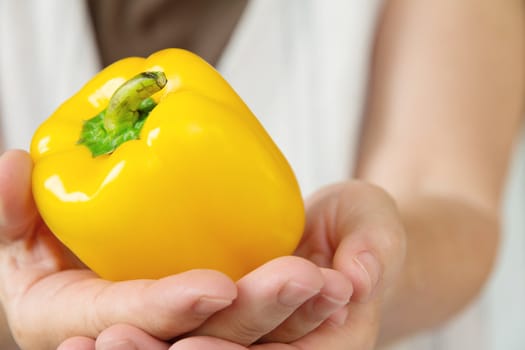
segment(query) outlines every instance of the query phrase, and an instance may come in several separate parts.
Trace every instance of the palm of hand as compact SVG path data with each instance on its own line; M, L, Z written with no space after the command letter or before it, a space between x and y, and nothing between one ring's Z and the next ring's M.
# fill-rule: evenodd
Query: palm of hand
M277 339L268 343L259 343L247 347L215 337L195 337L183 339L172 346L169 350L200 349L214 349L237 350L247 349L258 350L327 349L340 350L359 349L372 349L376 341L379 325L379 316L382 292L396 276L401 267L405 252L405 233L394 204L382 190L359 182L349 182L332 186L318 192L308 203L307 222L304 236L297 250L296 254L326 268L341 272L352 282L354 292L350 302L346 308L337 312L317 327L288 343L281 342ZM263 341L269 340L264 336Z
M141 280L113 283L98 278L94 273L87 269L54 237L38 215L32 200L30 183L31 171L31 160L25 152L14 151L5 153L0 159L0 197L3 209L0 227L0 238L4 241L0 247L0 294L14 337L23 349L53 349L67 337L78 335L95 338L106 328L113 324L126 323L132 324L160 339L169 339L196 328L212 313L229 305L236 296L235 284L224 275L213 271L196 270L155 281Z
M222 274L212 271L196 270L155 281L142 280L113 283L102 280L81 265L74 257L48 230L36 213L30 191L30 177L31 161L26 153L10 152L0 158L0 169L4 175L0 182L0 197L3 203L9 203L0 227L0 236L5 241L0 249L1 277L1 296L16 338L23 348L39 349L54 348L66 338L76 336L62 344L62 349L95 349L95 342L129 342L147 349L167 349L170 345L168 340L183 335L188 336L172 345L172 349L244 349L248 347L263 350L296 348L315 349L327 346L331 349L367 348L373 344L377 330L378 299L373 291L394 275L402 260L403 236L397 216L386 196L376 189L357 183L342 184L325 189L312 198L308 207L308 220L304 237L296 253L302 258L284 257L264 265L235 284ZM300 285L301 300L284 306L278 299L283 289L290 281ZM383 263L388 262L389 269L381 274L382 268L369 259L357 259L362 251L374 254ZM353 293L349 306L340 307ZM378 232L387 233L384 238L378 239ZM383 210L382 215L375 215L375 209ZM309 263L306 259L313 261L324 268ZM315 292L305 296L304 290Z

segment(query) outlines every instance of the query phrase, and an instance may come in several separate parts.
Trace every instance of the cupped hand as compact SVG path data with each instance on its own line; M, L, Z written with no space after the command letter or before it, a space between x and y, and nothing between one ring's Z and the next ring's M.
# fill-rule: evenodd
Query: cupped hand
M76 349L113 348L118 345L127 348L131 344L140 349L167 348L174 339L190 335L211 334L246 345L262 338L292 340L309 332L334 314L346 304L352 293L352 284L340 273L327 269L322 269L305 259L294 257L282 257L262 266L235 283L219 272L204 270L193 270L156 281L146 280L111 282L100 279L77 260L74 255L53 236L38 214L31 193L31 177L32 163L28 154L22 151L9 151L0 157L0 297L6 311L14 337L23 349L54 349L60 344L59 349Z
M248 345L258 341L274 338L280 341L290 341L310 332L328 319L339 322L343 319L338 313L344 310L352 291L351 284L339 273L326 269L320 269L312 263L298 257L282 257L274 260L262 266L238 281L238 296L232 305L218 312L207 320L200 328L178 339L200 339L202 334L214 335L214 339L228 339L230 343ZM124 324L120 324L104 330L95 340L87 337L74 337L63 343L59 350L80 349L84 350L105 349L129 349L168 349L172 342L164 342L139 328ZM180 340L174 343L181 344Z
M139 280L114 283L100 279L92 272L84 267L50 232L37 213L31 194L31 178L32 162L28 154L22 151L8 151L0 157L0 296L6 312L10 327L17 342L23 349L55 349L64 340L73 336L96 338L104 330L116 324L130 324L159 339L171 339L198 327L212 314L230 305L237 296L237 289L234 282L219 272L204 270L195 270L158 280Z
M405 231L394 201L382 189L359 181L349 181L320 190L307 202L307 223L304 236L297 250L297 255L322 267L319 271L325 282L317 293L311 291L311 297L303 290L292 297L298 305L295 310L280 313L280 318L269 318L264 307L259 309L250 302L258 299L249 297L255 293L265 293L252 286L265 286L258 278L248 276L240 282L238 299L230 306L212 316L199 328L173 344L159 343L144 331L124 325L109 328L96 340L102 350L105 344L133 344L139 349L156 349L185 350L209 349L238 350L248 349L257 350L329 349L333 350L372 349L376 341L380 319L382 298L398 276L403 264L406 247ZM275 273L282 274L297 267L296 263L303 264L304 271L300 278L314 278L305 283L315 290L315 268L300 259L293 261L281 258L262 267L254 274L276 266ZM329 316L317 318L317 322L312 322L312 314L308 313L319 304L328 310ZM335 307L343 298L346 292L352 298L346 307ZM85 349L96 349L94 343ZM244 318L249 315L253 321ZM243 322L236 321L236 316ZM286 266L283 261L291 264Z
M184 339L174 344L169 350L219 349L226 350L292 350L296 349L313 350L322 349L339 350L372 350L376 342L380 320L382 300L399 276L404 260L406 248L406 236L402 220L397 210L395 203L387 193L379 188L363 182L349 181L323 188L307 201L307 222L305 232L296 254L311 261L324 268L340 273L350 281L353 288L353 294L349 304L316 327L302 336L290 339L287 327L279 326L260 339L258 343L247 346L234 338L211 332L202 336ZM203 328L220 315L227 312L230 307L219 312L204 323Z

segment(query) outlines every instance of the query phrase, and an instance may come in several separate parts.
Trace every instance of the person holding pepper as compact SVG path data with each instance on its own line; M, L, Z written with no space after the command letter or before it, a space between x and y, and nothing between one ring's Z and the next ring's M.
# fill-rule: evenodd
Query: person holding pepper
M50 233L37 212L31 189L32 160L25 151L6 151L0 159L0 295L14 338L23 349L252 349L256 350L319 349L371 349L443 324L476 296L489 275L497 250L500 199L510 155L523 110L524 82L523 31L524 1L431 1L392 0L365 5L354 3L251 1L245 9L243 2L211 2L193 12L204 14L211 7L226 23L217 23L204 16L201 30L194 32L187 48L200 54L219 68L283 150L296 174L306 199L306 223L295 254L274 259L234 280L215 270L191 270L159 279L110 282L88 269ZM132 33L131 21L118 21L126 30L110 30L112 34L124 33L122 40L111 41L104 29L105 18L119 2L90 1L90 10L97 31L102 61L114 61L107 47L125 50L125 33ZM2 66L2 124L7 145L14 146L11 126L22 121L12 119L13 112L36 107L16 104L16 80L5 90L8 71ZM342 46L353 34L347 11L358 7L367 14L369 32L351 47ZM89 48L70 51L63 57L68 64L84 63L76 78L91 74ZM81 27L88 10L77 3L68 5L74 29ZM140 7L131 2L123 6L131 19ZM21 12L37 15L37 9L22 11L9 1L14 18ZM212 32L217 35L214 45L204 45L197 38L210 38ZM142 9L169 9L160 2ZM137 23L146 27L149 11ZM371 69L362 81L349 73L367 73ZM373 40L368 61L366 40ZM18 52L15 45L5 62ZM152 39L160 20L151 27ZM60 78L60 71L53 71L53 77ZM317 60L323 64L316 66L308 64ZM29 35L46 35L35 30Z

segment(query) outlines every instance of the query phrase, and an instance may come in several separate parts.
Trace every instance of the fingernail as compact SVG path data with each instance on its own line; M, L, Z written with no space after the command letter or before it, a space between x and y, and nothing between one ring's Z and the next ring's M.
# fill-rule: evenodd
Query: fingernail
M137 350L137 348L133 342L126 340L120 340L122 341L114 342L109 342L97 345L97 349L104 350Z
M329 319L333 323L338 326L343 326L345 323L347 319L348 315L348 307L344 307L332 314Z
M301 304L315 295L319 293L320 289L314 289L303 286L299 283L292 281L288 281L283 287L280 291L278 295L278 301L282 304L286 306L296 306Z
M324 294L314 302L312 308L315 314L321 319L325 319L335 313L340 309L344 307L349 303L349 299L337 299Z
M202 297L193 305L193 311L198 314L205 315L209 315L214 313L222 309L223 309L232 304L233 300L229 299L216 298L210 297Z
M372 295L378 283L380 278L381 270L378 260L369 252L360 252L354 259L355 263L364 271L368 278L369 282L369 291L368 296Z
M332 297L325 294L323 294L322 297L324 300L326 302L335 306L340 306L338 307L345 305L350 301L350 297L343 299L337 299Z

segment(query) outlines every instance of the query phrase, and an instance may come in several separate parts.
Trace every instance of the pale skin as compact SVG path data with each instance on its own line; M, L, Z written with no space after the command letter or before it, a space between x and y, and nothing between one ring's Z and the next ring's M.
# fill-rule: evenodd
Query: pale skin
M31 197L29 181L31 162L24 152L9 152L0 157L0 198L2 204L0 262L1 296L15 336L22 346L29 349L69 349L112 349L133 344L139 349L244 349L271 350L304 349L370 349L411 333L443 323L474 298L489 275L497 251L500 199L513 143L523 111L524 87L524 2L520 0L392 0L387 3L378 28L367 111L355 177L367 182L351 180L322 189L307 200L307 227L296 257L286 257L270 262L235 283L214 271L192 271L157 281L139 281L114 284L100 280L86 269L70 270L79 265L39 223ZM210 302L206 313L195 305L204 296ZM182 335L188 336L176 342L168 341ZM291 282L292 290L282 289Z

